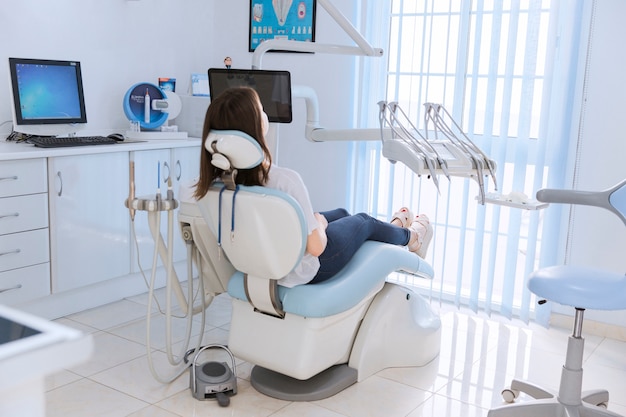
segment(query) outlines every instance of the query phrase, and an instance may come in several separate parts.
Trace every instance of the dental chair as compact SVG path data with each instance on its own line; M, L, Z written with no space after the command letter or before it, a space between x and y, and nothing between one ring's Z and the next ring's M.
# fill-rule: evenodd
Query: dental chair
M618 414L606 410L610 394L605 390L594 390L582 392L584 338L582 336L583 316L585 309L612 310L626 309L626 278L624 274L610 272L595 268L568 265L543 268L531 274L528 283L529 290L543 299L550 300L575 308L574 325L573 333L569 338L565 363L562 369L560 385L558 393L525 381L513 380L510 388L504 390L502 394L506 402L512 402L523 392L531 396L533 400L502 406L490 411L487 417L547 417L578 416L591 417L610 416L619 417ZM626 225L626 180L609 189L599 192L594 192L545 189L537 192L537 201L552 203L577 204L601 207L613 211Z
M251 374L251 384L260 392L276 398L292 401L309 401L327 398L385 368L424 366L439 354L441 325L440 319L421 296L406 288L386 282L386 276L395 271L402 271L432 280L433 270L424 260L400 246L368 241L359 250L348 265L334 277L321 283L301 285L291 288L277 285L277 281L291 271L299 262L305 251L307 236L306 222L300 205L290 196L278 190L257 186L235 185L237 169L252 168L263 161L263 153L257 142L241 131L211 131L206 147L212 154L213 164L225 170L222 184L216 184L195 206L181 204L181 215L188 221L193 218L197 227L202 219L216 241L215 251L228 260L236 270L229 279L227 291L232 298L232 316L228 346L235 356L254 365Z

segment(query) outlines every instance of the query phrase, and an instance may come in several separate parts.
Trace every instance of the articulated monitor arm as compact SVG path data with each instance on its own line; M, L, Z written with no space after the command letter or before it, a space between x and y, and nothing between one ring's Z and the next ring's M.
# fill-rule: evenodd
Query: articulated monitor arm
M253 54L252 69L260 69L262 58L266 52L273 50L304 52L313 52L357 56L381 57L384 51L380 48L375 48L367 41L341 12L328 0L317 0L317 4L325 9L333 19L356 44L356 46L325 44L314 42L302 42L290 40L278 39L267 40L259 45ZM324 129L319 124L319 105L316 93L311 87L295 85L292 88L292 97L305 99L307 114L305 136L308 140L316 142L331 141L381 140L380 129Z

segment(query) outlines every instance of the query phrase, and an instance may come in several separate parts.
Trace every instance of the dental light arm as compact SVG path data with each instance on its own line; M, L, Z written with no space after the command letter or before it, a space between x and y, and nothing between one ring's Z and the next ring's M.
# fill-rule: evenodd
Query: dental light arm
M375 141L381 139L381 133L380 129L369 128L361 129L326 129L320 126L319 121L319 104L317 95L311 87L299 85L292 86L292 98L300 98L305 100L307 115L305 131L305 135L306 139L314 142L337 141ZM391 129L386 129L385 135L391 138Z

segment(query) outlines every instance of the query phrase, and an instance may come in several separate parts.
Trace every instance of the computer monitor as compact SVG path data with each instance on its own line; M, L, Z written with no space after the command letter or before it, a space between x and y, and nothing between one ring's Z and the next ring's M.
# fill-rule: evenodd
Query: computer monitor
M290 73L287 71L264 70L227 69L219 68L212 68L208 70L210 97L215 98L225 90L234 87L250 87L256 90L259 95L262 104L270 122L279 123L291 123L292 119L292 106L291 83Z
M85 106L80 62L74 61L16 58L9 58L9 70L11 85L12 100L13 130L17 132L45 136L71 134L83 128L87 121Z

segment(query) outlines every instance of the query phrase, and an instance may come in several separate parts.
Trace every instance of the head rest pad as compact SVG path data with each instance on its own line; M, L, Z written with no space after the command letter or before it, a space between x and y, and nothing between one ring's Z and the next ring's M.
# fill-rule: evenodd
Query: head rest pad
M226 170L228 169L223 158L217 155L223 155L230 162L230 167L238 169L250 169L260 164L264 158L263 150L257 141L249 135L241 131L231 130L211 130L205 142L205 147L210 153L214 155L213 159L216 163L212 164L220 168Z

